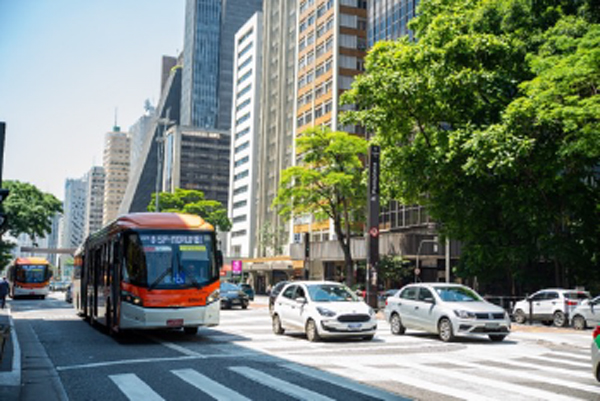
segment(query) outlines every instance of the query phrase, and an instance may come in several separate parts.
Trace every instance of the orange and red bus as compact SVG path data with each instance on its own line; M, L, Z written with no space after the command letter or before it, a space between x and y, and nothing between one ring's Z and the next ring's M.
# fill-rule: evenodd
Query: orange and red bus
M200 326L214 326L219 323L220 313L219 291L220 285L219 271L222 264L222 253L218 250L214 227L198 216L172 213L131 213L120 217L97 232L89 236L76 252L73 279L73 306L92 324L97 323L105 326L110 334L132 329L182 328L187 334L195 334Z
M50 280L52 273L49 262L46 259L37 257L23 257L15 259L9 266L7 277L9 284L9 294L13 299L22 296L30 296L39 297L43 299L48 295Z

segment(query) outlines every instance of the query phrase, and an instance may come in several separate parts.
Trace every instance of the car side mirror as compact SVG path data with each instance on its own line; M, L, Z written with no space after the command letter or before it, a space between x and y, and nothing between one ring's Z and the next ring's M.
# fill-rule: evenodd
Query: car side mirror
M217 266L220 270L223 266L223 254L221 250L217 250L216 253L216 258Z
M298 304L305 304L307 301L305 297L299 297L295 299Z

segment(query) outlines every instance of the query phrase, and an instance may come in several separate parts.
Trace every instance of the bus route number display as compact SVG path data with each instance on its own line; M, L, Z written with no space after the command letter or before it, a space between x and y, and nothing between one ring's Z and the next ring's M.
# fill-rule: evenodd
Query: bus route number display
M204 237L201 235L182 235L162 234L157 235L146 235L141 237L142 242L147 244L158 245L199 245L204 244Z

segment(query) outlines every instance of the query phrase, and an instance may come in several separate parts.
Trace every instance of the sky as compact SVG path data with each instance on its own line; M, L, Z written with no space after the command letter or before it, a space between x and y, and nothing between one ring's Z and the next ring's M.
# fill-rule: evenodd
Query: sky
M117 114L117 124L125 132L144 114L144 102L148 98L155 106L159 99L162 55L177 56L183 48L185 0L0 0L0 121L6 122L6 133L2 179L28 182L63 201L66 178L81 178L95 165L101 165L105 134L112 130Z

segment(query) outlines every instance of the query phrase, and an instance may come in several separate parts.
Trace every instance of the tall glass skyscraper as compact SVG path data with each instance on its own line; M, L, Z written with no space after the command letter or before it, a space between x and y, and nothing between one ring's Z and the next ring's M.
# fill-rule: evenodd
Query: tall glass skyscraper
M416 9L420 0L371 0L368 4L368 45L370 49L376 41L383 40L394 40L406 35L408 35L412 38L413 33L408 29L407 24L416 14Z
M226 130L230 128L231 118L234 43L234 36L238 29L256 12L262 10L262 0L187 0L184 40L181 111L181 125Z

